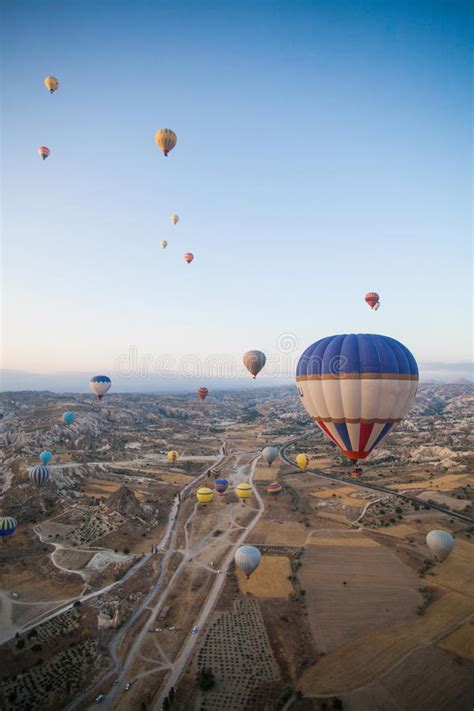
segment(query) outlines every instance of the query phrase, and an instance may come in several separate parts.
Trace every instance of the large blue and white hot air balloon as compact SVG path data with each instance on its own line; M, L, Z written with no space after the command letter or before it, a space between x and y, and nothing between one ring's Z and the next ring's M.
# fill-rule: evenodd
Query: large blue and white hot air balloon
M111 387L111 380L108 376L104 375L98 375L91 378L90 383L90 387L93 393L101 400Z
M38 487L41 487L45 485L49 479L50 475L50 471L48 467L43 465L39 465L34 467L30 470L29 477L31 482Z
M39 458L42 464L47 465L52 458L53 456L52 452L48 451L49 450L45 450L40 453Z
M17 523L14 517L7 516L5 517L0 517L0 537L6 539L14 533L17 527Z
M296 381L302 403L318 427L352 460L364 459L411 409L416 393L419 376L416 362L412 354L403 344L387 336L368 334L349 334L326 337L314 343L305 350L298 363Z

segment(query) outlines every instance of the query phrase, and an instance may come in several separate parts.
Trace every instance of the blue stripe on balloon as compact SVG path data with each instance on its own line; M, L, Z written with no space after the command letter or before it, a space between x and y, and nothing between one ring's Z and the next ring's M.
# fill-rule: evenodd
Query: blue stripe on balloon
M393 426L394 423L386 423L384 427L373 444L372 445L369 450L370 453L385 436Z
M345 449L352 452L353 448L349 436L347 428L346 423L334 423L338 433L342 440L345 446Z

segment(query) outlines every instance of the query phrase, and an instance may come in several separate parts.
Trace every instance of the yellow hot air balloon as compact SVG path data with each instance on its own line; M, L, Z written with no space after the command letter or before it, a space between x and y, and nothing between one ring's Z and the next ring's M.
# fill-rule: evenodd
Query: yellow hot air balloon
M170 217L170 221L175 225L177 224L179 220L179 216L176 214L172 214Z
M51 94L55 92L58 89L59 85L59 81L53 76L49 75L45 77L44 82L45 86L49 91Z
M178 453L176 451L172 450L167 453L167 458L169 462L174 463L176 462L179 457Z
M236 488L236 493L239 499L241 499L244 503L244 500L251 497L253 492L252 485L248 482L241 482Z
M164 249L168 246L168 242L166 240L162 240L160 243L161 248Z
M155 142L158 148L163 152L164 156L167 156L170 150L174 148L177 142L177 137L175 133L171 129L165 128L157 131L155 135Z
M295 462L300 469L304 471L307 467L309 464L309 460L310 462L308 455L304 454L305 453L301 453L296 456Z
M210 503L213 498L213 490L207 487L202 487L197 490L196 496L199 503L206 504Z

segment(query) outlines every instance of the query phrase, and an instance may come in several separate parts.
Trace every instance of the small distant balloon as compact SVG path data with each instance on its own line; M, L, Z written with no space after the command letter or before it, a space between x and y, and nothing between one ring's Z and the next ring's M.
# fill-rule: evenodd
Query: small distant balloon
M277 482L275 482L270 484L266 487L267 493L268 493L273 497L277 497L283 490L282 486Z
M75 415L73 412L69 411L63 414L63 420L65 424L69 424L68 425L73 423L75 419Z
M219 496L223 496L226 491L228 487L228 480L227 480L223 478L219 478L215 480L215 488Z
M454 538L449 532L442 530L433 530L428 533L426 537L426 542L430 550L437 560L440 562L444 561L450 554L454 547Z
M301 453L296 456L295 462L300 469L304 471L307 467L309 464L309 460L310 462L308 455L304 453Z
M46 484L50 476L50 472L47 466L41 465L37 465L30 470L29 476L31 483L40 488Z
M161 240L160 245L162 249L164 249L168 246L168 242L165 240Z
M213 490L207 487L202 487L198 489L198 490L196 495L199 503L206 504L210 503L213 498Z
M42 464L47 465L52 458L53 456L52 452L50 451L45 450L40 453L39 458Z
M170 221L175 225L178 223L180 218L179 217L177 214L172 214L170 217Z
M202 400L205 400L209 392L207 387L202 386L204 387L199 387L196 392L197 392L198 397Z
M377 310L380 306L380 299L379 295L375 292L368 292L365 296L365 300L367 304L372 308L370 309Z
M172 450L167 453L167 458L169 462L174 463L176 462L179 457L178 452L174 450Z
M188 252L184 254L184 258L185 262L189 264L193 261L194 257L195 256L191 253Z
M249 579L251 575L259 565L261 560L261 556L260 552L255 546L245 545L238 548L235 554L234 558L236 566L246 575L247 579Z
M157 146L163 153L165 157L168 156L169 151L171 151L175 146L177 142L177 137L175 133L171 129L165 128L157 131L155 135L155 142Z
M46 76L44 80L44 84L48 91L52 94L57 90L59 86L59 82L58 79L53 76L49 75L47 76Z
M236 493L239 499L241 499L243 503L244 500L251 497L253 492L253 488L249 482L241 482L236 488Z
M10 516L0 517L0 537L6 539L12 535L13 535L17 527L16 519Z
M268 446L263 449L262 454L263 459L267 462L269 467L270 467L278 455L278 448L274 446Z
M252 350L245 353L243 357L243 361L244 365L254 378L255 379L257 375L262 369L266 362L266 358L265 354L261 351L257 350Z
M98 375L91 378L90 383L90 387L93 393L97 396L99 400L102 400L105 395L111 387L111 380L108 376L104 375Z
M42 146L38 148L38 153L41 158L42 156L43 162L47 158L49 157L50 153L51 152L49 148L45 146Z

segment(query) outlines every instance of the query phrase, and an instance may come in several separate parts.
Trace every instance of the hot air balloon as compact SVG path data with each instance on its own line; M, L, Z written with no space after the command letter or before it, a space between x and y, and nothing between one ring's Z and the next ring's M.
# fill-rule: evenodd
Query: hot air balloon
M428 533L426 537L426 542L430 550L437 560L440 562L444 561L450 554L454 547L454 539L449 532L441 530L433 530Z
M236 488L236 493L239 499L244 503L245 499L252 497L253 488L249 482L241 482Z
M236 566L245 574L247 579L249 579L251 575L256 569L260 563L261 556L259 551L255 546L245 545L238 548L235 554L234 558Z
M256 350L252 350L245 353L243 357L243 361L244 365L254 378L256 378L257 374L261 371L264 366L266 362L266 358L265 354L261 351Z
M91 378L90 383L90 387L93 393L97 395L98 399L101 400L109 390L111 386L111 380L108 376L104 375L98 375Z
M351 334L331 336L318 341L307 348L298 362L296 379L299 394L308 413L328 438L334 442L348 458L355 461L365 458L409 411L415 398L418 380L418 369L414 357L406 347L394 339L386 336L367 334Z
M191 253L188 252L184 254L184 258L185 262L189 264L193 261L194 257L195 256Z
M165 240L161 240L160 245L162 249L164 249L168 246L168 242Z
M219 495L219 496L223 496L228 486L228 481L223 478L219 478L215 480L215 488Z
M14 517L7 516L5 517L0 517L0 537L4 539L4 543L7 538L13 535L17 527L17 523Z
M52 95L59 87L59 81L53 76L50 75L46 76L44 80L44 85Z
M157 131L155 135L155 142L158 148L163 152L164 156L168 156L169 151L173 149L177 142L177 137L175 133L170 129L165 128Z
M197 392L198 397L202 400L205 400L207 396L209 391L208 390L206 387L199 387L196 392Z
M263 459L267 462L269 467L270 467L278 455L278 448L274 446L268 446L263 449L262 454Z
M176 462L179 457L178 452L173 450L172 450L167 453L167 458L169 462L174 463Z
M53 455L52 452L45 450L40 453L39 458L42 463L42 464L47 465L52 458Z
M47 158L48 158L50 154L50 150L49 148L45 146L42 146L38 148L38 154L42 157L43 161Z
M296 456L295 461L297 465L300 469L304 471L307 467L309 464L309 460L310 462L308 455L304 453L301 453Z
M275 482L270 484L266 487L266 491L273 497L277 497L283 490L282 486L279 483Z
M175 225L177 224L180 218L179 217L177 214L172 214L170 217L170 221Z
M196 495L199 503L206 504L210 503L213 498L213 490L207 487L202 487L197 490Z
M31 482L39 488L45 485L49 479L50 475L50 471L48 467L43 465L37 465L30 470L29 477Z
M379 295L375 292L368 292L365 296L365 300L368 305L374 310L378 310L378 309L380 305L380 299Z
M63 414L63 420L65 424L72 424L75 418L75 414L73 412L69 411Z

